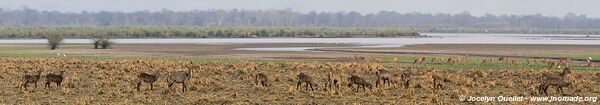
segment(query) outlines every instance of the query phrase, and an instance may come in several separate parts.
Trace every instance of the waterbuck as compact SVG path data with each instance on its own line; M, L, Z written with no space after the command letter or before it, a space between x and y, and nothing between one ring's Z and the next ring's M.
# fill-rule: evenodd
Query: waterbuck
M299 90L299 87L303 84L301 83L305 83L306 85L306 89L308 92L309 85L311 90L312 91L316 90L312 87L314 87L318 89L318 85L313 81L312 77L304 73L300 73L297 77L298 77L297 90Z
M366 91L366 87L368 87L371 91L372 89L372 85L364 79L361 77L354 75L353 75L349 78L347 79L349 80L348 87L350 87L354 84L357 84L358 86L356 91L357 93L362 85L363 90Z
M23 82L22 88L23 87L27 92L27 84L29 83L33 83L35 87L34 88L34 89L37 88L37 82L40 80L42 71L40 70L36 72L37 73L32 75L28 74L24 75L22 80Z
M170 72L168 73L167 82L169 83L168 87L171 89L173 84L176 83L181 83L182 85L182 92L185 92L186 88L186 82L190 80L192 76L192 70L190 69L187 70L189 71L178 71Z
M53 82L56 83L57 87L60 87L62 82L63 81L65 77L64 76L65 71L60 71L56 73L51 73L46 75L46 79L45 88L50 88L50 84Z
M265 87L269 87L271 85L269 80L265 73L259 73L255 75L254 80L256 85Z
M157 81L160 75L159 73L150 74L146 73L139 73L138 78L138 82L136 86L137 90L140 91L140 87L143 81L144 82L150 84L150 90L153 90L153 83Z

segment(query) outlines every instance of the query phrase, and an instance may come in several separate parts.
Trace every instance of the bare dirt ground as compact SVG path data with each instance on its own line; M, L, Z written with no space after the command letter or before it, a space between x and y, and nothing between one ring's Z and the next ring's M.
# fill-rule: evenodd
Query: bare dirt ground
M347 47L353 45L347 44L322 44L306 43L302 44L294 43L280 43L276 44L268 43L260 43L258 44L221 44L217 45L197 44L133 44L115 45L114 48L101 50L91 49L91 45L63 45L65 48L54 51L44 49L47 45L39 44L9 45L0 45L0 47L15 47L26 48L30 50L11 49L7 50L0 50L0 53L33 54L40 53L62 53L71 55L98 56L136 56L143 57L147 56L158 57L179 57L202 58L232 59L247 60L306 60L329 61L338 61L347 59L353 56L448 56L461 55L480 56L485 57L490 56L495 57L516 54L592 54L600 51L600 46L594 45L541 45L519 44L435 44L411 45L400 47L372 48L322 48L317 51L262 51L240 50L234 50L237 48L267 48L290 47ZM525 58L526 56L510 56Z
M27 48L27 50L19 49L0 50L0 53L23 54L54 54L59 53L71 55L94 56L131 56L144 57L148 56L157 57L178 57L201 58L231 59L248 60L326 60L334 60L341 57L349 57L357 54L338 52L329 52L325 53L317 51L263 51L241 50L236 50L236 48L267 48L290 47L337 47L352 46L348 44L323 44L301 43L280 43L276 44L266 43L262 44L221 44L217 45L197 44L132 44L116 45L110 49L104 49L100 50L96 49L92 49L90 45L63 45L64 48L53 51L45 49L48 46L41 44L31 44L9 45L0 45L0 47L9 48ZM370 55L368 54L358 54L359 55Z
M420 45L409 45L401 47L379 48L336 48L336 50L366 51L391 52L418 52L441 53L447 53L470 54L584 54L595 53L600 52L600 46L596 45L554 45L532 44L422 44Z

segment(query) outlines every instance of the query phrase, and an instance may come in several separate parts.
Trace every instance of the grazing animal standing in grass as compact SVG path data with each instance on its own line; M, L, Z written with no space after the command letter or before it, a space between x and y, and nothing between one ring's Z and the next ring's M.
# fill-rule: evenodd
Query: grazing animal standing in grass
M40 80L42 71L40 70L35 73L37 74L31 75L24 75L22 80L23 82L22 86L27 92L27 84L29 83L33 83L35 87L34 88L34 89L37 88L37 82Z
M382 60L382 58L373 58L373 61L376 63L380 63Z
M329 72L327 76L328 78L327 77L326 89L333 89L331 88L336 87L339 91L339 88L341 84L341 79L340 75L337 75L339 74L333 72Z
M538 60L534 58L530 58L527 60L527 64L525 65L530 66L535 65L535 62L536 64Z
M492 62L493 58L484 58L481 64L482 65L490 65Z
M397 86L402 85L404 81L403 82L402 73L394 73L392 77L389 78L389 83L397 87Z
M469 55L464 55L460 56L456 56L457 59L459 63L463 63L467 62L468 56Z
M548 61L547 65L548 63L548 66L549 69L554 69L556 66L556 68L560 68L559 62L553 61Z
M513 65L518 65L518 63L519 65L518 60L514 59L510 58L512 59L508 59L508 62Z
M547 90L549 86L554 86L556 87L556 91L561 95L563 95L563 87L567 87L571 85L572 84L571 82L567 82L563 80L556 78L552 78L550 79L546 79L546 81L543 81L538 87L538 91L541 95L542 93L545 94L547 97L548 95Z
M443 62L443 58L437 57L432 57L431 60L431 64L436 64L436 63L438 60L441 64Z
M544 58L546 59L540 59L541 62L546 65L549 65L550 61L548 58Z
M443 90L443 86L445 81L446 81L448 80L438 75L432 75L433 83L432 81L433 87L434 92L440 89Z
M544 79L543 81L542 79L540 86L538 86L538 90L540 93L541 94L542 92L547 94L546 91L549 86L556 86L558 91L562 94L562 87L568 86L572 83L566 83L565 81L568 76L571 72L569 67L567 67L563 69L562 73L561 73L558 75L546 75Z
M270 82L266 74L262 73L259 73L255 75L254 80L256 85L260 86L267 87L271 86Z
M447 64L454 64L458 63L458 59L453 57L450 57L449 59L448 57Z
M566 79L571 72L569 67L564 67L566 68L563 68L562 72L558 75L548 75L544 76L547 78L545 79L553 78L557 78L562 80Z
M586 60L587 66L587 70L591 69L589 68L594 68L595 66L595 64L590 60L592 59L588 59Z
M366 57L358 56L354 56L353 59L355 62L364 61L368 60L367 59Z
M386 83L386 81L389 86L390 84L390 79L392 78L393 74L393 73L389 71L384 69L381 69L376 73L377 75L376 87L378 87L380 84L381 82L384 86Z
M46 75L46 79L45 88L49 88L51 83L53 82L56 83L57 87L60 87L62 82L63 81L65 77L64 76L65 71L60 71L57 73L51 73Z
M169 83L168 87L171 88L174 83L181 83L182 85L182 92L185 92L186 88L186 82L190 80L192 76L192 70L190 69L187 71L180 71L170 72L168 73L167 82Z
M398 63L398 59L397 58L393 58L391 63Z
M570 67L571 59L569 58L566 58L562 59L559 61L560 65L566 67Z
M313 81L312 77L304 73L300 73L297 77L298 77L297 90L299 90L299 87L303 84L301 83L305 83L306 85L306 89L308 92L309 85L312 92L313 91L315 90L316 87L318 90L318 85ZM313 88L314 86L315 88Z
M466 62L468 56L464 55L466 56L453 56L448 59L448 63L451 64L462 63Z
M150 84L150 90L153 90L153 83L157 81L160 75L159 73L152 74L144 73L140 73L138 76L138 82L136 86L137 90L140 91L140 87L143 81L144 82Z
M409 84L411 80L411 74L407 72L403 72L401 75L401 77L404 82L404 88L408 88L409 86Z
M418 63L421 64L425 61L426 58L424 57L416 57L413 63L413 65Z
M508 64L514 65L518 65L518 61L516 59L510 58L502 58L502 62L503 61Z
M372 89L372 85L364 79L361 77L354 75L352 75L349 79L348 77L349 82L348 83L348 87L350 87L354 84L358 85L358 86L356 91L357 93L362 85L363 91L366 91L366 87L367 87L371 90Z

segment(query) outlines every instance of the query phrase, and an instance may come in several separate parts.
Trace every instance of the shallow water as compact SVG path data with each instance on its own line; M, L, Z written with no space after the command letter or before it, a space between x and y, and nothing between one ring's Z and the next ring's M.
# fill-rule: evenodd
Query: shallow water
M600 45L600 35L566 35L544 34L475 34L453 33L425 33L423 34L431 37L423 38L216 38L182 39L115 39L114 41L119 44L234 44L257 43L322 43L353 44L364 45L362 47L396 47L413 44L563 44L586 45ZM303 51L306 49L313 49L317 47L285 47L283 48L240 48L236 50L251 50L274 51ZM45 39L0 39L0 44L14 44L47 43ZM91 43L90 39L65 39L64 43L71 44L80 44Z

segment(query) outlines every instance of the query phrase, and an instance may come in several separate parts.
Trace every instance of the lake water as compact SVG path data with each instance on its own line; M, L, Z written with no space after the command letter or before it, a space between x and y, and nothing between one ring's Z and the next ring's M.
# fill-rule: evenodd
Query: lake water
M600 35L565 35L543 34L474 34L452 33L424 33L424 35L431 36L424 38L216 38L182 39L115 39L114 41L119 44L234 44L257 43L337 43L362 45L361 47L396 47L413 44L563 44L586 45L600 45ZM45 39L0 39L0 44L36 44L47 43ZM303 51L306 49L312 49L316 47L286 47L284 48L240 48L236 50L256 50L279 51ZM91 43L90 39L65 39L64 43L71 44L80 44Z

